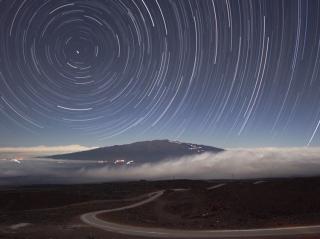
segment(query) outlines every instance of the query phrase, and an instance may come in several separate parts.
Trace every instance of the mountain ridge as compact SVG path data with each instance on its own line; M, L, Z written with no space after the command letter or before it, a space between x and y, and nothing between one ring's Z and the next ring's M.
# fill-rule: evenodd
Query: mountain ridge
M122 162L122 163L134 161L139 163L154 162L162 161L166 159L179 157L200 154L205 152L214 153L218 153L224 151L224 149L204 145L200 145L191 143L185 143L177 141L163 140L152 140L150 141L141 141L128 144L120 145L116 145L104 147L97 148L89 150L71 153L46 156L46 158L57 159L82 160L94 160L112 162Z

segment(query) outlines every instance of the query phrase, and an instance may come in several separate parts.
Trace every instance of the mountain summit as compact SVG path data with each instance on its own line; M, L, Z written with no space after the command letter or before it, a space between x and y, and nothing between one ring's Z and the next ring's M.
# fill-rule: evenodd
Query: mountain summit
M103 147L85 151L65 154L49 156L47 158L58 159L83 160L94 160L106 162L120 163L124 163L129 164L134 162L135 163L158 162L167 159L198 154L206 152L213 153L218 153L224 151L223 149L208 146L189 143L183 143L178 141L162 140L154 140L150 141L145 141L122 145L116 145L108 147Z

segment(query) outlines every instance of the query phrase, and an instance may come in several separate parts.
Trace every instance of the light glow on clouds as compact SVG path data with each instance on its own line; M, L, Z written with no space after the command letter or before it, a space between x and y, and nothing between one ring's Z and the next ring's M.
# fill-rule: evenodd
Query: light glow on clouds
M65 146L44 146L24 147L0 147L0 153L41 153L58 152L56 153L63 152L72 152L83 151L91 149L93 149L93 146L92 148L84 146L78 145L67 145Z
M35 159L31 161L24 161L18 165L7 161L6 167L0 167L0 177L6 177L6 183L14 182L14 177L27 177L31 178L27 183L39 183L39 178L41 178L40 183L75 183L98 182L124 180L136 180L145 179L149 180L170 179L238 179L263 178L296 177L313 176L320 176L320 148L257 148L253 149L238 149L228 150L218 154L204 153L200 155L184 157L176 159L169 159L160 163L133 164L129 166L119 167L102 166L97 162L77 162L73 160L63 160L65 161L47 159L43 161L40 159Z
M127 169L115 169L103 168L81 172L82 176L90 178L103 178L109 180L114 178L123 179L180 179L234 179L257 178L295 177L320 175L320 148L258 148L254 149L238 149L230 150L217 154L206 153L195 156L190 156L170 161L153 164L147 164Z

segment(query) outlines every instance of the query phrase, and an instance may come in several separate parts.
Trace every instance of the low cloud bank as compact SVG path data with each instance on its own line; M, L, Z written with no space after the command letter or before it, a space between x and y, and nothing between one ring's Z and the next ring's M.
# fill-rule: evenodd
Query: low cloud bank
M17 177L22 176L27 177L42 178L41 182L47 181L61 183L73 183L103 181L128 180L136 180L145 179L149 180L164 179L234 179L257 178L291 177L314 176L320 175L320 148L257 148L253 149L235 149L216 154L205 153L200 155L184 157L177 159L169 159L164 162L154 163L125 167L119 167L115 168L92 163L87 165L83 163L73 163L67 161L61 164L57 167L51 165L57 165L59 161L47 161L49 164L42 163L35 161L33 166L24 166L20 164L12 168L8 167L4 170L0 170L0 177L6 177L8 182L10 177Z
M197 179L233 179L256 178L283 177L308 176L320 175L320 148L260 148L256 149L242 149L230 150L217 154L213 154L205 153L201 155L185 157L155 164L146 164L127 169L116 169L102 168L93 170L83 171L80 173L87 178L99 177L107 179L117 178L122 179L170 179L174 178Z
M60 153L74 152L88 150L94 148L91 148L79 145L68 145L66 146L44 146L24 147L0 147L0 153L49 153L53 152Z

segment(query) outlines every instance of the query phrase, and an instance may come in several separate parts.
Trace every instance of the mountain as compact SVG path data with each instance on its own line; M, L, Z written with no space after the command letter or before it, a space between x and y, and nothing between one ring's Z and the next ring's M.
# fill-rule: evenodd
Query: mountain
M145 141L122 145L116 145L108 147L103 147L85 151L65 154L48 156L46 158L59 159L82 160L94 160L102 162L106 162L117 164L127 164L136 163L155 162L162 161L162 160L184 156L199 154L206 152L213 153L218 153L225 150L209 146L193 144L189 143L182 143L177 141L161 140L154 140L150 141Z

